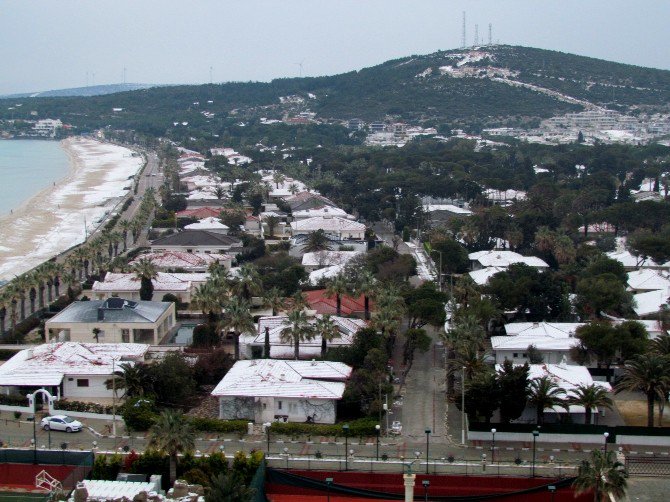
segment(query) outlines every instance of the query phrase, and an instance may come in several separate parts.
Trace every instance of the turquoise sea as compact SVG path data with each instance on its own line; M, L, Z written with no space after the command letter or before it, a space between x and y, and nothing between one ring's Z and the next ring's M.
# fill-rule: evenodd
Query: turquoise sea
M4 216L19 205L55 182L65 177L70 167L69 158L58 141L36 140L0 140L0 216Z

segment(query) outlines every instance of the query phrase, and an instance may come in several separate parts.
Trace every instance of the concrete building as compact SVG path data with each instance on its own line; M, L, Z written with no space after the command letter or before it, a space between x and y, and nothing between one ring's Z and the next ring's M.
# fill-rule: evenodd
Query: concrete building
M559 363L565 359L569 364L576 364L570 357L570 349L580 343L575 336L577 329L586 323L559 323L537 322L506 323L505 330L508 336L491 336L491 344L496 364L502 364L505 360L509 360L516 364L522 364L529 361L528 356L528 348L531 344L539 351L545 363L554 364Z
M121 298L109 298L105 300L78 301L71 304L46 322L45 327L49 341L69 341L87 343L96 342L101 343L145 343L157 345L171 336L176 328L175 304L171 302L132 301Z
M296 361L265 359L238 361L214 389L212 395L219 398L219 419L244 419L262 423L277 421L328 423L336 423L336 402L341 399L345 389L345 383L351 375L352 368L342 363L323 361Z
M178 273L158 272L157 277L151 281L154 287L152 301L161 301L165 294L175 295L181 303L191 303L191 296L197 287L205 283L209 277L210 273ZM104 281L95 281L92 287L92 295L94 299L99 300L116 297L120 297L135 301L140 300L140 294L141 280L132 273L116 273L108 272L105 276Z
M171 251L175 252L198 253L215 253L219 254L234 253L242 250L242 244L240 240L234 237L218 233L205 230L185 230L180 232L156 239L151 244L151 252L166 252Z
M341 240L364 240L366 228L364 224L338 217L312 217L290 223L293 236L309 234L318 230L322 230L331 237Z

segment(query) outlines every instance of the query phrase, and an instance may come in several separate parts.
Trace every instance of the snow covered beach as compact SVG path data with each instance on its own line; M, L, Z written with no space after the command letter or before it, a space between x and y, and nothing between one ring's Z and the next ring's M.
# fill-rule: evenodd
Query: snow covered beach
M87 138L76 137L63 140L62 145L70 157L71 166L68 174L64 179L39 193L24 203L11 214L0 219L0 279L8 280L27 271L67 249L85 240L85 223L89 234L97 227L97 223L118 204L122 197L132 190L133 177L142 166L143 160L141 156L133 156L129 149Z

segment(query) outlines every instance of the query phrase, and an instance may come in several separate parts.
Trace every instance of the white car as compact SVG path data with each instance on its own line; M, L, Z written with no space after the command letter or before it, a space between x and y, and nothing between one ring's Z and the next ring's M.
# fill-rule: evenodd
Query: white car
M82 423L65 415L57 415L55 416L48 416L42 419L40 425L45 431L49 430L71 432L78 432L82 430Z

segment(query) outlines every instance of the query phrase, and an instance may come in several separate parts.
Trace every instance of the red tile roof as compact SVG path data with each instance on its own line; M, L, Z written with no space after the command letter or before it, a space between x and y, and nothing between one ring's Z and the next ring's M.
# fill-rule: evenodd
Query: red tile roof
M218 218L220 214L222 209L208 206L204 206L199 208L187 209L183 210L176 213L176 218L192 218L203 219L209 217L214 217Z
M325 289L310 291L305 292L310 309L316 310L320 314L335 314L337 304L335 296L328 297ZM364 312L364 296L362 295L356 298L349 296L345 296L341 297L341 315L351 315ZM370 300L370 308L372 311L373 303Z

